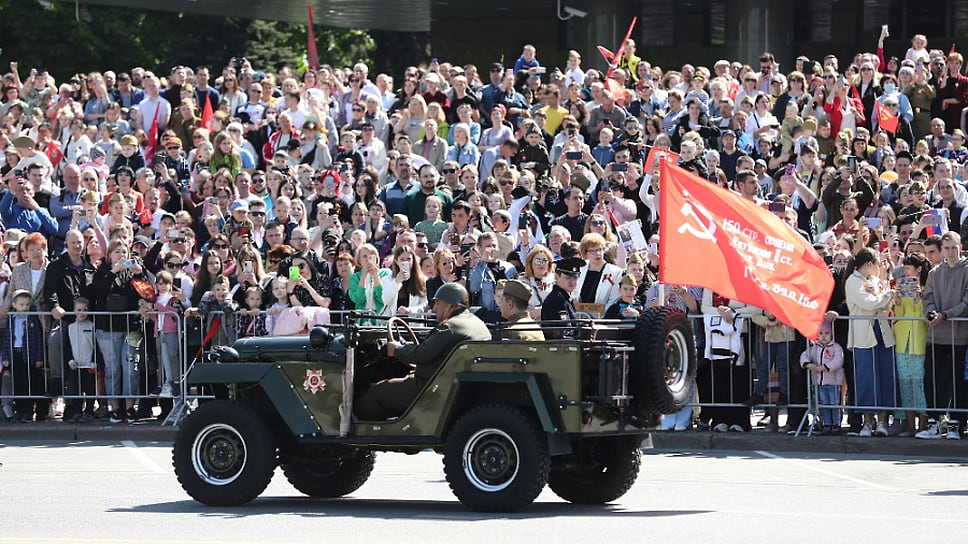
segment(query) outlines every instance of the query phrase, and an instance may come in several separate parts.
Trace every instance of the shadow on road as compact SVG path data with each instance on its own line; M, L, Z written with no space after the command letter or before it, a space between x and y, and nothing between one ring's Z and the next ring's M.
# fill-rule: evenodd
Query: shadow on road
M289 515L305 517L351 517L384 519L396 517L410 519L471 521L492 521L496 519L521 520L548 517L577 517L609 515L629 517L657 518L706 514L715 512L711 510L626 510L617 505L575 505L567 503L538 502L519 513L479 513L470 511L458 501L351 499L315 499L296 497L267 497L258 499L247 505L236 507L208 507L191 500L139 505L109 509L110 513L191 513L207 517L240 518L264 515Z

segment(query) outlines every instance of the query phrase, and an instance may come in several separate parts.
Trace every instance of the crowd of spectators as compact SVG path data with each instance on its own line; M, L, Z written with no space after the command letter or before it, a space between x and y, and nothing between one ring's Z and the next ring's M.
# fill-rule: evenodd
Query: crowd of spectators
M968 261L961 259L961 233L967 226L965 124L968 87L961 54L930 49L922 35L902 57L887 57L882 47L847 59L798 57L793 69L781 70L772 53L763 53L751 66L739 60L664 69L638 56L632 39L609 72L583 68L579 51L543 65L530 44L512 66L441 63L373 77L365 63L295 73L234 58L224 68L174 66L165 76L141 68L78 74L63 83L35 69L25 76L14 62L2 82L2 218L4 231L2 383L19 398L2 403L6 419L46 419L48 396L83 395L63 407L64 420L134 420L148 416L156 395L165 400L179 391L178 322L185 317L189 336L227 343L238 337L300 333L354 308L384 315L423 314L438 287L451 281L465 284L478 315L490 323L502 320L503 281L517 278L531 286L530 314L535 318L568 318L575 309L602 317L634 320L647 306L674 305L696 316L701 362L696 403L712 405L668 417L669 428L707 427L720 431L750 431L750 406L766 405L767 430L779 430L778 406L804 403L809 375L829 405L864 406L847 422L862 436L895 434L945 436L940 417L950 408L966 408L964 322L944 321L968 315ZM813 243L829 264L838 286L829 304L828 329L814 345L767 312L694 286L657 285L659 168L645 162L653 148L676 154L679 166L763 206ZM824 432L841 432L844 419L830 408L823 416ZM885 130L877 113L882 107L900 118L896 131ZM34 360L37 337L47 343L44 362ZM803 411L789 407L787 423L795 425ZM35 322L9 310L42 312ZM154 302L146 302L145 284L158 292ZM871 318L834 322L847 315ZM542 308L552 295L556 309Z

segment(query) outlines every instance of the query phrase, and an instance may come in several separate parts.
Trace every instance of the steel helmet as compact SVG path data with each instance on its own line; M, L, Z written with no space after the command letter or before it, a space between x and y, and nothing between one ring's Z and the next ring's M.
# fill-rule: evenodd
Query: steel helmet
M456 305L467 308L469 304L468 302L469 298L468 293L464 287L457 283L446 283L437 290L434 296L434 300L439 300L446 303Z

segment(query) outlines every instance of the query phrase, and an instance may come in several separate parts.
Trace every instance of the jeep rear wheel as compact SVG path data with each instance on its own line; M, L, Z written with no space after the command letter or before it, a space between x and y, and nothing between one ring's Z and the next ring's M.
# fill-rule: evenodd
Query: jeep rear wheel
M476 511L497 512L517 511L532 503L547 483L550 467L550 460L546 437L534 416L518 408L504 405L486 405L475 408L460 418L450 432L445 445L444 465L447 479L454 494L463 503Z
M349 494L361 487L368 479L374 467L375 454L371 452L360 452L350 457L337 457L333 456L312 458L301 458L288 461L282 465L283 472L287 479L297 490L310 497L323 498L334 498Z
M682 311L671 307L648 308L636 322L633 340L635 350L631 353L629 387L634 397L633 406L645 414L656 413L675 413L682 409L691 399L695 383L696 367L695 338L688 318Z
M177 478L187 493L198 501L211 506L235 506L248 503L264 491L272 477L276 462L276 450L274 438L268 425L261 415L240 402L229 400L217 400L204 404L181 424L173 445L173 464Z
M638 439L634 437L583 438L576 446L576 451L568 460L564 461L565 467L559 470L552 470L549 480L549 486L556 495L570 502L581 504L603 504L617 499L625 494L635 482L640 468L641 456Z

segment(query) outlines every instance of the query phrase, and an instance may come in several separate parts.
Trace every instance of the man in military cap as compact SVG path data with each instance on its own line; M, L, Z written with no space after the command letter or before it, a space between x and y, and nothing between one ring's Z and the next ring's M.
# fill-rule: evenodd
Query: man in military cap
M587 263L579 257L569 257L555 262L555 273L556 283L542 305L542 312L541 317L543 321L561 321L577 319L577 314L572 300L572 294L577 287L578 280L581 268ZM558 331L549 332L547 336L562 337L570 337L574 335L574 326L567 324L557 324Z
M527 284L519 280L509 280L503 283L503 292L497 299L497 304L502 316L509 324L502 331L502 339L514 340L544 341L545 336L527 312L532 295L532 288Z
M438 325L424 341L418 344L404 344L394 341L387 344L387 355L414 366L414 370L404 377L384 380L375 384L356 401L355 414L365 420L380 420L400 415L404 412L435 373L438 367L455 347L464 341L491 341L491 334L485 323L468 311L468 294L464 287L456 283L447 283L440 287L435 294L432 308Z

